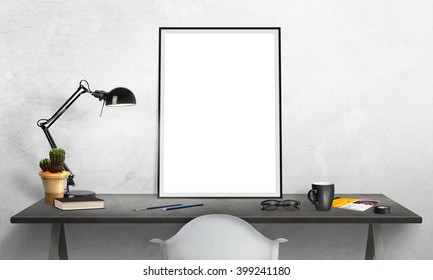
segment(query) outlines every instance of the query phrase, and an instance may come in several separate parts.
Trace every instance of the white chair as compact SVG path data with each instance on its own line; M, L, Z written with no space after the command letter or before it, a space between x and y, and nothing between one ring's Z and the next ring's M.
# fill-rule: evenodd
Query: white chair
M264 236L248 223L240 218L234 216L222 214L210 214L202 216L196 218L186 224L172 237L164 241L160 239L152 239L150 242L159 243L163 259L173 260L174 259L199 259L203 260L214 259L226 260L241 259L263 259L274 260L278 259L279 249L279 243L288 241L283 238L272 240Z

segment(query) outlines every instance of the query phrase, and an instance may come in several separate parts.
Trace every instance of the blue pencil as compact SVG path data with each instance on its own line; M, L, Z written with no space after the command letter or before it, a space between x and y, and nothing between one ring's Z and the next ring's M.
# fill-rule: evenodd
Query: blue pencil
M199 204L195 204L183 205L170 207L164 208L163 207L162 211L169 211L179 209L194 207L201 206L205 205L201 203L200 203Z
M168 205L156 206L144 208L141 208L133 209L134 212L137 212L143 210L151 210L153 209L168 208L182 205L183 204L171 204L173 205Z

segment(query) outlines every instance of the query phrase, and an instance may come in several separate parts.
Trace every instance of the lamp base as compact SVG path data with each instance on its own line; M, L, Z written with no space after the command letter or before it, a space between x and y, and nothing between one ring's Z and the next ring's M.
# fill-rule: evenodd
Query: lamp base
M65 194L65 197L96 197L96 193L92 191L82 190L76 190L74 191L70 191L69 194Z

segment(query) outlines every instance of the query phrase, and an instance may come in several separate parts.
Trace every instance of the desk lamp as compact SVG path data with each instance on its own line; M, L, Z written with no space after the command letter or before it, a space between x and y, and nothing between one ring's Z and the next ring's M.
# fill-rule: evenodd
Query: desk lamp
M101 117L104 106L128 106L137 104L134 94L128 89L121 87L116 88L108 92L100 90L91 91L88 81L81 80L78 88L75 92L57 111L53 116L48 119L40 119L36 124L44 131L49 143L52 148L58 148L49 131L49 129L54 122L84 93L89 93L103 103L100 115ZM96 194L92 191L79 190L77 191L69 191L70 186L75 186L74 175L66 164L64 164L64 170L71 172L67 179L67 183L65 193L65 197L74 196L74 197L81 196L93 196Z

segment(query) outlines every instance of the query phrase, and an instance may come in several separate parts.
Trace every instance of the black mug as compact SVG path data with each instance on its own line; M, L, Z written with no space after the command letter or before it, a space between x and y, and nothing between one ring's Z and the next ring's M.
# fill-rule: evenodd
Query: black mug
M308 198L315 206L316 210L321 211L328 211L331 209L333 200L334 198L334 185L333 183L325 182L318 182L312 184L312 188L308 193Z

